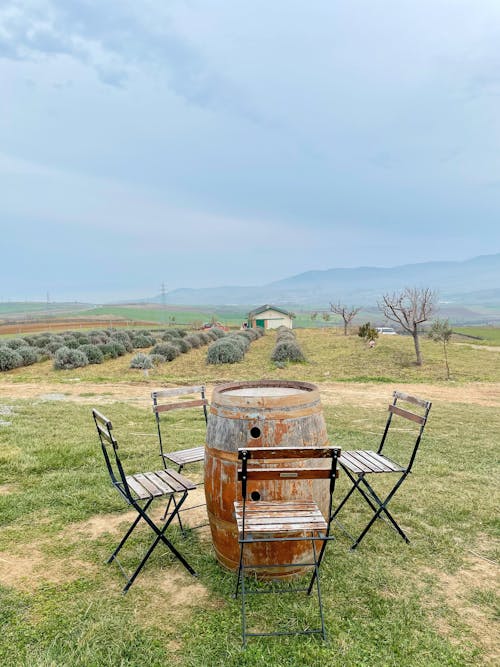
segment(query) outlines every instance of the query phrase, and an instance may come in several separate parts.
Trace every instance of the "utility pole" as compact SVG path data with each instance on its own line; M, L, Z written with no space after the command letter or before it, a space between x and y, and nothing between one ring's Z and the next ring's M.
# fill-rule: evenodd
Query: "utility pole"
M160 295L161 293L162 314L162 320L164 324L165 326L166 324L167 319L166 312L166 287L164 282L162 282Z

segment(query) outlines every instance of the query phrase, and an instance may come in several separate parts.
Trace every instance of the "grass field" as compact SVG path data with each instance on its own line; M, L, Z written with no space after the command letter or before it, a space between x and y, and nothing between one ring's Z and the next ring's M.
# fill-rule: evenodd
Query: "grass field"
M85 310L89 307L85 304L67 302L55 303L39 302L0 302L0 318L7 317L15 317L32 319L38 316L44 316L63 313L74 312L79 314L81 310Z
M454 327L454 331L470 336L479 337L483 343L500 345L500 327Z
M153 322L160 324L172 324L189 325L209 321L213 318L231 327L239 327L247 317L251 306L208 306L204 307L151 304L129 304L92 306L76 303L13 302L0 304L0 318L23 320L27 322L63 314L71 316L122 318L130 323ZM499 321L500 313L498 308L489 308L478 306L457 309L446 306L442 306L437 316L455 323L476 321L481 324ZM344 326L341 317L333 313L326 307L322 309L309 308L305 310L291 307L295 311L294 328L335 328ZM363 308L352 322L353 329L368 321L377 326L386 324L377 306ZM457 326L457 330L466 333L470 331L472 335L482 336L488 326L473 326L461 327ZM323 320L323 313L329 314L329 321ZM310 315L315 312L317 317L313 320Z
M308 362L276 370L268 359L275 340L272 333L253 343L242 363L227 367L205 367L206 349L194 350L146 376L127 367L131 356L75 371L54 372L48 362L0 374L0 475L0 664L7 667L102 666L323 666L497 665L500 659L498 636L498 484L498 434L500 430L500 352L454 341L449 351L453 382L446 382L441 346L423 339L424 367L415 368L410 337L380 337L374 350L368 350L355 336L346 338L332 331L297 331ZM329 644L315 638L256 639L243 652L240 645L240 606L231 596L235 577L217 566L207 529L192 531L186 541L172 528L173 541L195 567L200 577L193 579L159 547L126 597L120 593L123 581L117 569L104 563L127 525L127 514L107 478L90 413L94 404L113 420L128 470L159 467L153 419L148 398L152 388L176 382L278 377L318 381L330 439L344 448L373 447L385 422L385 407L394 388L401 386L434 402L416 467L390 505L413 541L408 546L382 522L376 525L356 552L349 552L349 540L339 531L323 565L323 593ZM298 616L301 623L315 623L314 609L298 597L259 596L257 623L265 625ZM175 447L201 442L203 425L187 413L179 417ZM131 568L151 540L144 528L124 555L125 565ZM354 531L368 519L363 505L355 500L343 518ZM340 475L337 497L347 488L345 477Z

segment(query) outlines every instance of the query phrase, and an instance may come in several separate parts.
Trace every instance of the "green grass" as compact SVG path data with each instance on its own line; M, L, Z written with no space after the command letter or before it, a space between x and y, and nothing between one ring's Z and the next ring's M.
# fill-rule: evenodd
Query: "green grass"
M217 308L213 310L209 308L203 309L176 308L175 306L156 306L146 305L142 307L130 306L103 306L85 311L83 314L88 317L105 316L122 317L126 320L156 322L163 324L174 323L180 325L190 325L198 322L202 323L210 321L213 317L217 320L229 326L240 326L247 314L245 311L238 311Z
M464 577L476 564L469 551L497 560L493 542L497 509L494 494L484 492L493 475L491 467L500 427L499 409L443 402L434 405L415 470L391 506L413 539L407 546L383 522L375 526L356 553L348 551L349 542L341 533L323 564L323 595L330 642L300 637L251 641L245 653L240 646L240 608L231 597L235 576L219 568L206 535L195 532L185 541L174 528L172 538L200 574L195 582L159 547L128 594L121 595L122 579L117 569L104 563L119 536L104 529L94 534L86 528L89 520L107 516L110 526L123 504L108 482L88 407L69 403L9 401L14 407L11 427L0 429L0 482L11 485L11 492L0 496L0 558L26 562L26 578L10 576L4 566L0 597L0 664L7 666L170 665L200 666L321 665L343 666L484 665L491 657L480 639L479 630L447 595L447 582L452 579L484 625L491 623L495 599L484 580ZM116 402L101 408L115 423L123 459L130 470L158 467L151 411ZM349 448L371 446L386 417L380 406L365 407L347 402L324 409L331 440ZM253 618L260 624L284 624L297 616L302 623L316 623L315 611L300 597L259 596ZM186 414L177 433L178 445L195 443L201 426ZM141 531L125 554L124 563L130 569L150 541L148 531ZM358 500L344 516L350 527L361 527L367 516ZM338 497L346 488L345 477L339 478Z
M45 302L2 302L0 305L0 317L21 318L27 318L30 322L38 316L46 317L48 315L54 316L55 315L64 316L73 313L80 315L88 306L74 302L49 303Z
M496 344L500 345L500 327L453 327L454 331L465 335L477 337L481 339L478 343Z

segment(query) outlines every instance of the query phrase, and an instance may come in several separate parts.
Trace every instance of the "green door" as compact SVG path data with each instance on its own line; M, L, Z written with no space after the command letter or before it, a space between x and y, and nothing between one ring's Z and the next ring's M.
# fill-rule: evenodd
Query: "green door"
M265 320L261 319L257 319L256 322L256 326L258 327L265 328Z

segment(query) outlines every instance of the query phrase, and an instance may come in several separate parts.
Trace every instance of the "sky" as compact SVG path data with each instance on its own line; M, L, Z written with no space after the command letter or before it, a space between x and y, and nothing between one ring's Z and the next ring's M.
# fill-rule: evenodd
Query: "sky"
M309 270L365 266L385 267L436 260L459 260L500 252L500 1L492 0L128 0L1 0L0 9L0 300L79 300L96 302L153 296L176 288L230 285L260 285Z

